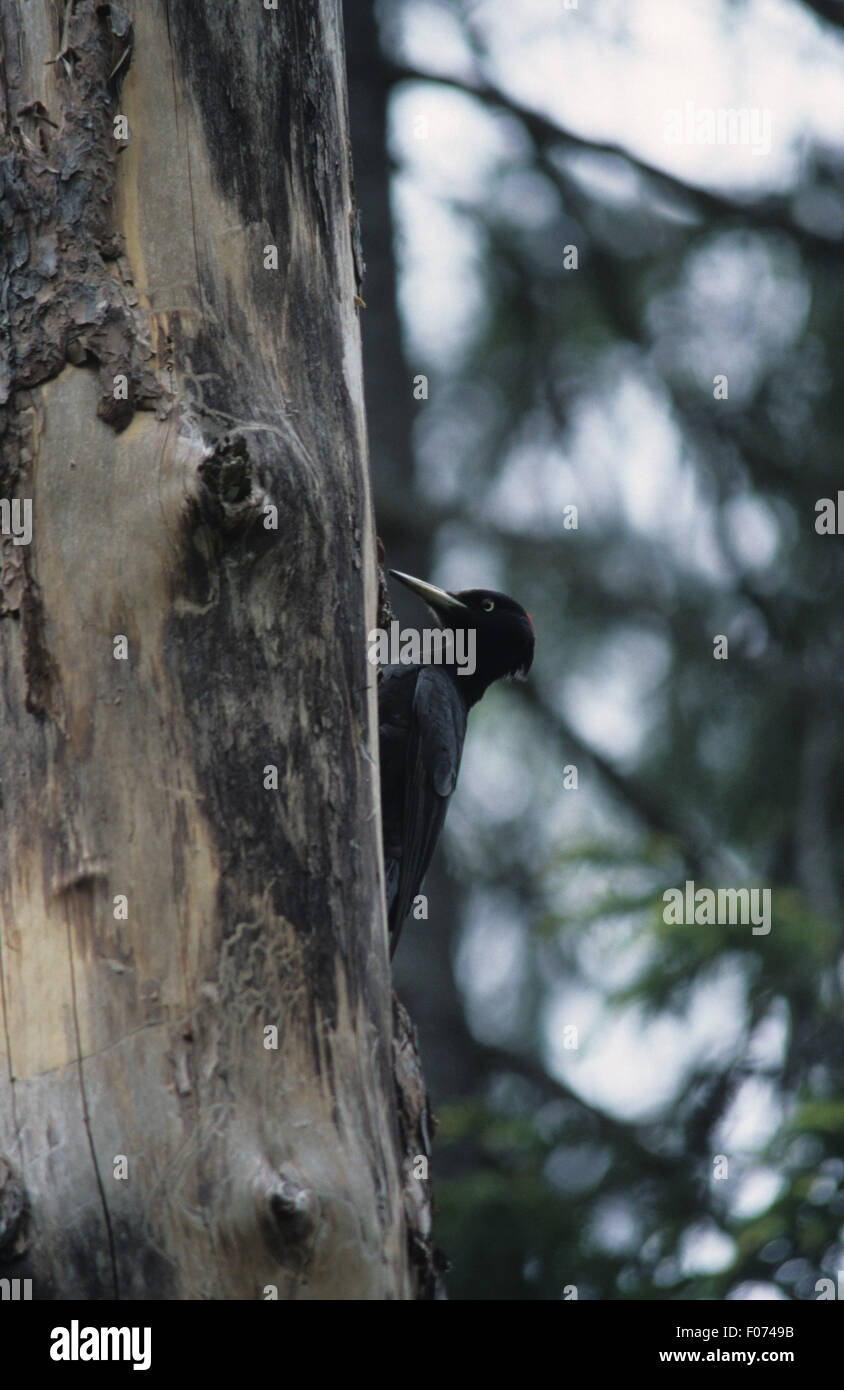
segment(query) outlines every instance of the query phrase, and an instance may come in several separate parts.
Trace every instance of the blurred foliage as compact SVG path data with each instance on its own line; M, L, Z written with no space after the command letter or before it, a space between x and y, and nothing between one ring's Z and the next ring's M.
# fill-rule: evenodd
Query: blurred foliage
M683 185L623 153L588 145L496 87L472 4L456 5L475 64L473 102L516 133L483 186L451 209L475 234L484 308L458 361L413 364L430 375L430 399L416 411L416 491L405 507L428 532L440 581L456 572L460 555L482 554L489 572L478 580L515 594L533 614L539 643L530 683L492 694L473 718L462 790L449 817L450 864L474 890L462 898L455 945L458 977L481 1062L472 1091L440 1094L435 1168L439 1242L451 1260L451 1298L548 1299L576 1284L579 1298L634 1298L815 1297L815 1281L844 1267L844 1080L842 922L844 811L844 549L840 538L815 533L815 503L843 488L844 368L841 219L844 212L844 148L806 148L794 187L741 195ZM742 1002L719 1041L685 1064L671 1095L631 1120L581 1096L571 1070L552 1065L550 1007L575 985L602 990L606 1012L684 1020L702 995L716 996L726 980ZM774 913L767 936L736 926L665 926L662 893L689 878L701 886L770 886ZM572 693L580 674L634 692L634 736L619 753L588 739ZM509 985L471 1007L471 970L458 968L468 932L478 953L493 952L502 920L518 933ZM651 445L665 454L671 489L643 522L624 484L625 457L645 458ZM395 92L426 83L402 59L394 4L381 7ZM760 1095L775 1123L748 1140L734 1127ZM473 794L473 771L495 746L505 766ZM768 1174L768 1196L748 1205L741 1192ZM377 498L382 535L399 499ZM578 766L578 790L563 791L562 766ZM712 659L716 634L729 637L729 661ZM626 197L610 190L619 167L631 174ZM715 399L712 379L726 371L730 398ZM563 270L563 247L578 246L578 270ZM578 530L565 528L564 503L579 506ZM671 1059L653 1053L655 1075ZM715 1238L720 1256L700 1257Z

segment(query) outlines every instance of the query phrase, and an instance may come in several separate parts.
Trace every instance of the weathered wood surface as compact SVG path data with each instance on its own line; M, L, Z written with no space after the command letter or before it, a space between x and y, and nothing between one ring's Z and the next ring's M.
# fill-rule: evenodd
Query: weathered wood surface
M416 1295L405 1206L425 1225L426 1198L403 1196L392 1058L390 982L383 923L372 677L363 657L376 602L356 300L358 285L341 26L336 0L283 0L279 9L163 0L118 6L3 0L0 265L3 425L0 497L32 498L32 544L2 543L0 768L0 1151L25 1186L28 1214L16 1215L13 1179L0 1194L0 1272L34 1278L34 1297L259 1298L268 1284L283 1298L402 1298ZM127 117L129 140L114 140L114 115ZM265 788L266 766L278 766L279 790ZM278 247L278 269L265 269L265 247ZM278 1027L278 1049L264 1048L266 1027ZM127 638L128 660L114 659L117 637Z

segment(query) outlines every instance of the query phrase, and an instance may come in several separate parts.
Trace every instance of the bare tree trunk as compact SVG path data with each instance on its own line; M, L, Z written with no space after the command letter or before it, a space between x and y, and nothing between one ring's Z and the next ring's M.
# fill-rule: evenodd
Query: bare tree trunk
M2 458L3 535L0 604L0 1004L0 1273L33 1278L35 1298L265 1298L407 1298L425 1289L404 1206L427 1207L399 1139L381 873L374 688L363 654L377 603L356 306L357 282L342 35L336 0L282 0L281 9L145 0L131 14L93 0L4 0L0 28L0 255ZM25 501L31 501L32 541L24 535Z

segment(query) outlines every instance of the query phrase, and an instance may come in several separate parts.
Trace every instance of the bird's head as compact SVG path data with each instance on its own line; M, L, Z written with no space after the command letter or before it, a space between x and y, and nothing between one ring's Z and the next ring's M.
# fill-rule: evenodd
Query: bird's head
M477 671L474 676L465 678L480 692L473 695L476 700L493 681L509 676L524 680L532 664L535 644L535 632L532 620L524 608L511 598L496 591L478 589L450 592L395 570L389 570L391 575L424 600L439 626L455 630L475 630Z

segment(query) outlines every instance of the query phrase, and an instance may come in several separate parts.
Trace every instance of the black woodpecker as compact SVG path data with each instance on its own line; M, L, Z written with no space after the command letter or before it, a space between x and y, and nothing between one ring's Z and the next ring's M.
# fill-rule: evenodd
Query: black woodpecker
M387 905L391 956L395 951L403 923L410 911L432 857L458 775L469 712L495 680L510 676L524 678L532 665L536 635L529 614L512 599L495 591L469 590L452 593L391 569L389 573L425 601L438 626L454 634L453 646L443 664L393 664L382 667L379 688L379 719L382 815ZM474 670L470 673L466 652L474 656Z

